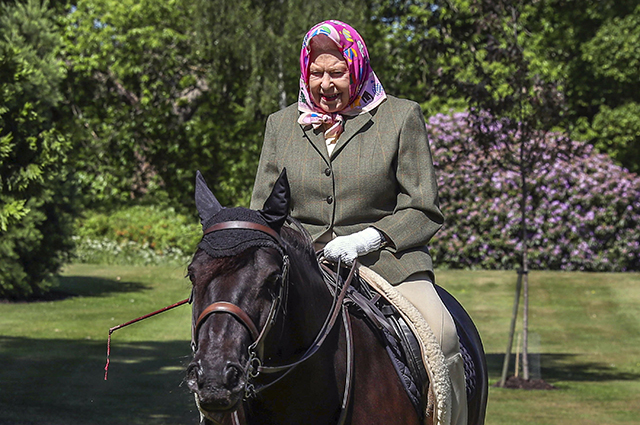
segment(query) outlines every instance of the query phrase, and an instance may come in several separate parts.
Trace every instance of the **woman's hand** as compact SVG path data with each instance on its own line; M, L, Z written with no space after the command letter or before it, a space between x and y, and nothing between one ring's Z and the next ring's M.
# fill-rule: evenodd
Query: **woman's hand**
M372 226L362 231L350 235L337 237L326 244L324 248L324 255L327 260L337 262L339 258L341 262L347 265L351 265L357 257L370 253L380 248L383 240L382 234Z

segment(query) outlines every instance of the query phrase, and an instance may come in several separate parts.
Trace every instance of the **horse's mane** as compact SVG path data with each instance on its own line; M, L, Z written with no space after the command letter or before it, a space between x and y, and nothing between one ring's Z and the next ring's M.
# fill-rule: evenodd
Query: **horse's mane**
M287 218L287 226L282 226L281 235L284 240L294 248L303 251L307 251L307 253L315 255L313 248L313 241L311 236L307 230L303 227L299 221L289 216Z

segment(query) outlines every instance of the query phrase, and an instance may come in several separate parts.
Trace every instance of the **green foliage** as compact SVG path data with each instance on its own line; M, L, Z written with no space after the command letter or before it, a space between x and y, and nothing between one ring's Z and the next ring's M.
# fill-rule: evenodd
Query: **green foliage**
M529 118L530 128L572 127L575 137L590 140L599 150L607 152L632 171L640 171L640 85L637 74L640 9L635 0L563 0L508 2L496 0L409 0L326 0L321 4L299 0L197 0L77 0L70 10L57 0L52 8L33 0L26 3L4 2L0 21L0 219L4 257L11 258L18 246L36 246L51 237L39 231L48 221L66 229L72 194L71 184L78 185L82 206L93 210L116 211L133 204L170 206L180 213L193 214L194 172L200 168L224 205L247 205L258 159L266 115L297 100L299 71L298 54L302 37L308 28L323 19L338 18L351 24L360 31L369 45L373 66L388 93L418 101L427 115L468 108L472 95L493 103L495 117L510 116L512 124ZM560 119L541 122L554 114ZM52 234L65 235L66 230L55 230ZM567 109L553 109L563 102ZM504 11L514 10L515 18Z
M55 127L56 109L62 97L57 87L64 76L64 66L57 57L60 43L46 2L30 0L26 3L6 4L0 6L0 297L21 298L40 294L46 291L51 275L58 270L72 246L70 233L73 210L73 188L68 182L73 178L66 164L70 143Z
M378 1L373 14L373 20L376 30L370 48L374 68L381 79L386 91L395 95L410 99L420 103L426 115L430 116L440 112L447 112L451 109L460 110L466 109L467 104L463 95L457 89L457 80L471 76L469 43L476 35L475 26L476 20L469 0L429 1L417 0L402 2L391 0Z
M640 67L640 4L631 14L624 16L615 16L603 22L595 35L582 46L584 60L594 65L594 73L598 76L609 78L624 84L637 82L637 71Z
M631 102L612 108L602 105L598 113L593 119L591 126L593 135L595 140L595 147L602 152L606 152L620 163L624 164L630 169L638 173L640 169L636 162L640 160L640 98L638 102Z
M560 75L566 82L564 89L575 136L592 142L600 151L607 153L632 172L640 173L640 131L640 118L636 112L640 103L640 81L637 77L637 70L640 63L640 7L635 0L574 0L570 1L553 0L537 3L537 8L528 21L528 27L536 41L538 60L547 64L547 75Z
M604 22L593 38L583 44L583 60L591 63L595 77L610 81L619 88L616 94L624 94L624 99L612 99L602 104L591 120L591 133L595 145L599 150L606 152L633 171L640 173L640 97L637 71L640 67L640 5L632 13L625 16L617 16ZM635 88L633 93L620 93L619 90L625 88Z
M189 58L193 46L187 43L189 14L180 2L136 1L78 1L75 8L63 21L65 40L64 53L70 71L65 81L66 97L72 114L65 130L72 135L75 147L74 159L85 206L116 206L148 193L155 195L160 191L162 180L157 169L151 163L154 155L167 155L170 160L175 160L180 146L185 140L185 128L173 111L183 92L191 88L178 84L194 73ZM178 173L177 178L185 177Z
M69 65L65 94L72 114L66 130L74 135L75 161L86 206L114 208L138 199L170 198L172 206L192 209L195 171L199 168L215 188L221 202L226 205L248 205L267 115L297 98L299 45L306 30L313 24L328 17L337 17L361 23L366 9L351 6L356 2L326 1L321 9L300 0L263 2L218 0L193 2L184 0L158 1L80 0L65 18L65 56Z
M132 265L176 263L185 264L190 255L192 255L201 236L201 229L197 221L188 216L178 213L172 208L162 208L155 206L134 206L121 209L109 214L98 212L89 212L76 221L76 261L83 263L90 263Z
M468 109L467 96L485 93L503 99L524 97L516 91L523 88L512 81L519 76L511 59L518 52L528 64L528 73L553 88L566 104L564 130L571 130L574 138L590 141L601 151L609 154L631 171L640 172L639 134L640 117L633 113L636 104L640 104L640 80L636 77L640 57L640 7L635 0L562 0L505 2L497 0L398 1L380 0L372 10L375 30L371 49L374 66L388 92L420 102L427 117L451 110L462 111ZM534 87L526 87L525 100L540 92ZM517 43L509 43L504 34L516 32ZM511 8L516 16L503 13Z

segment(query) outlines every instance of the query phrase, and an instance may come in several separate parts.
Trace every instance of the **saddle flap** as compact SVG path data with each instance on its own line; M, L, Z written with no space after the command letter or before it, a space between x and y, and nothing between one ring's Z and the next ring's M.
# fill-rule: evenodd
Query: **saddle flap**
M385 348L400 380L419 417L424 419L426 398L429 381L418 340L398 310L376 291L362 278L358 276L358 279L354 279L345 299L345 303L352 315L361 319L369 326ZM325 277L330 287L335 285L336 276L325 271Z

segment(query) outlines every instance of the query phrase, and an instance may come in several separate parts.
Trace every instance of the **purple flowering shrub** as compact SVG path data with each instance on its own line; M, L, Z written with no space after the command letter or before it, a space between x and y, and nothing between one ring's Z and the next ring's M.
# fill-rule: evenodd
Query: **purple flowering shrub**
M553 150L558 147L558 140L549 137L539 145L543 155L527 177L530 189L527 201L527 223L529 243L529 269L602 271L640 271L640 177L614 164L609 157L595 152L590 146L580 142L570 142L574 155L554 159ZM521 232L520 173L505 170L492 163L473 140L466 113L458 113L451 116L440 114L431 118L427 125L438 178L440 203L446 223L429 245L437 267L459 268L514 269L520 266ZM495 148L490 155L500 155L506 146Z

